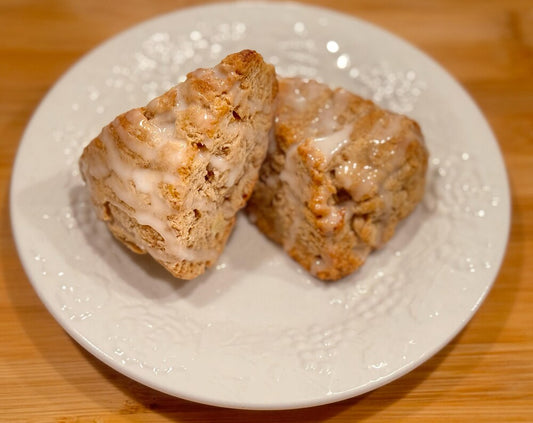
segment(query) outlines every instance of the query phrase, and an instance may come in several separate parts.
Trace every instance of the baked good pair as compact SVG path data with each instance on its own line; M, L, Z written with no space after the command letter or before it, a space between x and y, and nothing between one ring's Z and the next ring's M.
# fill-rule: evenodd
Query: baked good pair
M80 159L80 168L99 218L105 222L115 237L137 253L148 253L177 278L191 279L201 274L218 259L234 225L237 212L248 203L247 214L261 231L284 248L287 253L315 276L325 280L339 279L362 265L368 254L391 237L399 220L407 216L421 199L424 190L427 154L418 124L406 117L385 111L372 103L342 89L334 90L315 81L277 78L273 67L265 63L257 52L245 50L229 56L212 69L199 69L189 74L186 80L143 107L131 110L117 117L86 147Z

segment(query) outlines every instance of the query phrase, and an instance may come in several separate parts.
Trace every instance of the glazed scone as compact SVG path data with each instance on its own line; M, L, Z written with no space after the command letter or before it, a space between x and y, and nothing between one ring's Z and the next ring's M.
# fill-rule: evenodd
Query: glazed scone
M245 50L228 56L213 69L199 69L188 74L186 80L150 102L146 107L136 108L118 116L85 148L80 159L80 170L99 218L103 220L115 237L136 253L149 253L177 278L191 279L201 274L217 260L234 225L237 211L243 207L251 194L268 147L268 134L272 126L277 83L274 67L266 64L256 51Z
M278 102L274 135L253 194L247 206L248 217L268 237L282 246L287 253L313 275L323 280L336 280L349 274L361 266L371 251L380 247L391 238L399 221L411 213L423 196L428 155L419 125L408 117L383 110L373 103L343 89L331 89L322 83L295 78L279 79Z

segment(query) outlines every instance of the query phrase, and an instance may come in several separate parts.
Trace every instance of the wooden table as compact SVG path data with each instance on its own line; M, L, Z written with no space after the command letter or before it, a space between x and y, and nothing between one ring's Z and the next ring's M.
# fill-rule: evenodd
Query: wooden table
M381 0L371 1L326 0L307 1L358 16L388 29L415 44L439 61L466 87L486 115L498 138L509 170L513 205L511 236L505 260L493 289L475 317L457 337L433 358L406 376L371 393L335 404L308 409L278 412L256 412L221 409L192 403L165 395L139 384L107 367L76 344L53 319L36 296L19 262L10 231L8 204L9 183L13 159L24 128L37 105L56 79L85 53L107 38L132 25L161 13L204 2L189 0L127 1L101 0L0 0L0 194L2 198L0 248L0 421L114 422L125 421L265 422L284 421L423 421L533 421L533 192L533 4L532 0L472 1Z

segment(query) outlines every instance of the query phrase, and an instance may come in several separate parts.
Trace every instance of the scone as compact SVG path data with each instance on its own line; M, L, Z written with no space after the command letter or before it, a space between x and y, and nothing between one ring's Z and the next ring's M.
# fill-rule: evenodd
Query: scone
M98 217L104 221L114 236L136 253L149 253L171 273L178 278L191 279L201 274L218 259L234 225L237 211L243 207L251 194L268 147L268 134L272 126L277 83L274 67L266 64L256 51L246 50L228 56L213 69L199 69L190 73L185 81L153 100L145 107L136 108L118 116L85 148L80 159L80 169L87 186Z
M408 117L383 110L373 103L342 89L333 90L321 83L294 78L279 79L278 102L274 135L253 194L247 206L248 216L266 236L282 246L287 253L313 275L323 280L336 280L349 274L361 266L371 251L380 247L392 237L399 221L411 213L423 196L428 155L419 125Z

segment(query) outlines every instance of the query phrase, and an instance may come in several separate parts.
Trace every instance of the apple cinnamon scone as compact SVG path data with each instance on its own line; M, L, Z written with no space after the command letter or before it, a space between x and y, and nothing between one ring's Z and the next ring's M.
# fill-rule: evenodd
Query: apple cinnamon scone
M279 79L279 92L274 133L253 194L247 206L248 216L266 236L282 246L287 253L313 275L324 280L336 280L349 274L361 266L371 251L380 247L391 238L399 221L409 215L420 201L424 192L428 155L419 125L408 117L384 110L373 103L343 89L333 89L315 81L296 78Z
M187 79L152 101L145 107L136 108L118 116L85 148L80 159L80 169L87 186L98 217L104 221L114 236L136 253L149 253L171 273L178 278L191 279L201 274L217 260L234 225L236 214L245 204L251 194L267 149L269 132L272 126L277 84L274 67L266 64L256 51L246 50L228 56L214 68L197 70L188 74Z

